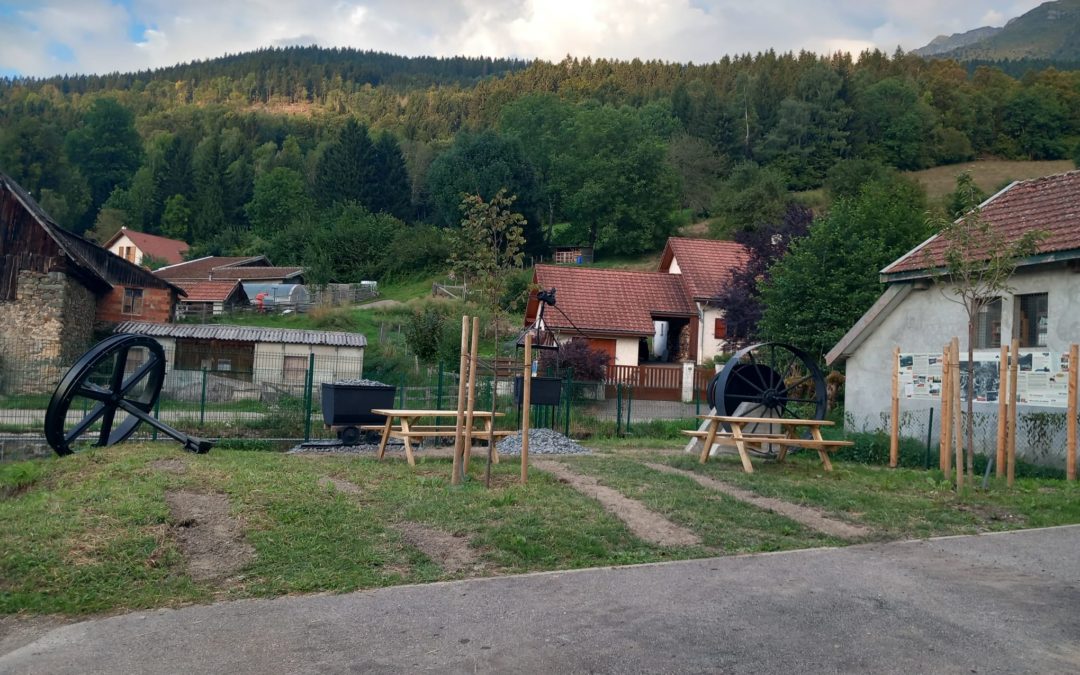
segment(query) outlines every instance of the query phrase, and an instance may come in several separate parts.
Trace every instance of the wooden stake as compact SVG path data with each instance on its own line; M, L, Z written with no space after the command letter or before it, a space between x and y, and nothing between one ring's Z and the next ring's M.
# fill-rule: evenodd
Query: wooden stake
M466 386L467 352L469 341L469 316L462 316L460 358L458 395L456 413L456 428L451 485L460 485L463 475L462 468L462 452L463 442L462 433L464 421L464 414Z
M1011 345L1011 357L1009 383L1008 443L1007 448L1007 486L1012 488L1015 478L1015 463L1017 428L1017 398L1019 363L1019 339L1013 339Z
M479 317L473 317L472 324L471 345L469 361L468 390L465 427L464 434L462 472L467 474L469 461L471 454L475 407L475 391L476 387L479 333Z
M1074 344L1070 346L1069 357L1067 413L1066 421L1067 427L1066 479L1074 482L1077 478L1077 427L1078 405L1078 381L1080 377L1080 345Z
M1007 431L1008 401L1007 397L1008 385L1008 372L1009 350L1007 345L1002 345L1000 351L998 402L997 437L995 460L995 474L997 478L1002 478L1005 474Z
M962 487L964 480L964 466L963 455L964 447L961 410L961 397L959 357L959 341L957 337L953 337L950 344L951 354L951 365L953 373L952 384L953 389L951 402L953 438L955 454L956 483L958 492Z
M525 338L524 357L523 389L522 398L522 436L520 480L523 485L527 482L529 433L530 421L531 391L532 361L532 333L527 333Z
M939 439L940 445L939 469L945 474L946 480L951 470L951 441L952 437L951 426L952 370L950 365L951 357L951 349L948 344L943 348L942 367L941 400L941 427Z
M900 349L897 345L893 350L892 381L891 420L890 433L890 445L889 464L890 468L896 468L898 464L899 440L899 404L900 400L899 385L899 367Z

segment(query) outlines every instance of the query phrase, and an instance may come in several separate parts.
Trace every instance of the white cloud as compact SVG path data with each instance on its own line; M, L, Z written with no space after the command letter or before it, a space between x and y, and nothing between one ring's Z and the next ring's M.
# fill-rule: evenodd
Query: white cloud
M565 55L706 62L731 54L765 50L859 51L876 46L890 53L898 44L908 50L923 45L937 34L959 32L994 22L998 25L1038 4L1038 0L877 0L823 0L811 3L803 0L467 0L189 0L44 0L13 10L0 10L0 71L42 76L63 72L103 72L151 68L276 45L315 44L379 50L408 55L486 55L559 60ZM63 61L64 48L69 49L73 60Z

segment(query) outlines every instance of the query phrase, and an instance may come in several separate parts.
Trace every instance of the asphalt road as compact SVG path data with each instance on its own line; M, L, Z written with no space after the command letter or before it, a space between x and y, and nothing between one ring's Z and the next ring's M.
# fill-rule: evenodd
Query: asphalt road
M1080 525L1012 533L541 574L391 588L334 596L291 597L130 614L61 627L0 657L1 673L341 673L345 672L738 673L1080 673Z

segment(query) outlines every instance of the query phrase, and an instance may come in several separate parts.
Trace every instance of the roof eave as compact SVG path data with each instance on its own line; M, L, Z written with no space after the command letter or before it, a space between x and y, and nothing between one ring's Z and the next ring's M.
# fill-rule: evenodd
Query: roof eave
M1023 258L1017 264L1017 268L1075 260L1080 260L1080 248L1036 254ZM947 273L947 269L940 267L929 268L890 273L882 272L879 276L879 280L884 283L893 283L938 277Z
M889 286L875 302L824 357L827 366L844 360L852 354L861 344L910 293L913 289L913 284L894 284Z

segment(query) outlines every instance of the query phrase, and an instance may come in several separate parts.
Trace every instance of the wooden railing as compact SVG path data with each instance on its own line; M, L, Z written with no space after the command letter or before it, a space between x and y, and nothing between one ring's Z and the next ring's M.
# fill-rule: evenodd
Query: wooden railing
M610 388L619 385L633 388L633 396L637 398L659 400L681 400L683 384L682 368L677 366L637 366L609 365L605 382ZM713 369L708 367L697 367L694 372L694 397L704 400L708 383L715 373Z

